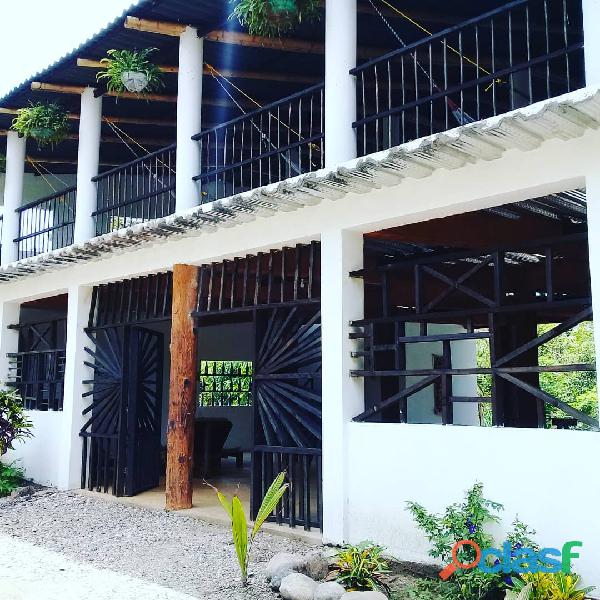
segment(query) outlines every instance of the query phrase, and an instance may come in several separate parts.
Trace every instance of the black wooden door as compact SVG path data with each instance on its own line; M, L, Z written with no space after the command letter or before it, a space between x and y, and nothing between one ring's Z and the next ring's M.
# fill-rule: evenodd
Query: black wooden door
M118 496L130 496L158 485L160 473L160 431L162 408L163 354L163 335L142 327L124 326L91 328L87 332L91 345L85 349L91 359L85 362L94 371L94 379L84 382L91 385L91 390L83 396L91 398L91 404L82 412L88 419L80 433L83 439L82 476L82 487L111 493Z
M275 476L283 470L287 471L290 489L272 520L292 526L300 525L307 529L322 526L321 465L321 329L320 309L314 305L296 305L296 307L256 310L256 346L254 388L254 448L253 459L252 512L255 517L265 493Z

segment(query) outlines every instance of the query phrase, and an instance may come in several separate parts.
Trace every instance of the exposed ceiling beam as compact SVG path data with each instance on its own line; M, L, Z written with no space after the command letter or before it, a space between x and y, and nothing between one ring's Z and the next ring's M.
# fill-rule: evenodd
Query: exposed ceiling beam
M148 125L156 126L175 127L177 122L161 119L152 119L138 118L114 116L109 116L107 115L102 118L108 122L108 121L119 124ZM16 115L19 109L13 108L0 107L0 114ZM71 112L67 115L70 120L80 120L80 114Z
M166 146L174 142L172 139L164 139L152 138L136 137L135 139L137 143L155 146ZM103 136L101 138L102 143L116 143L121 144L123 143L122 139L116 136ZM75 133L70 133L65 136L65 140L79 140L79 135ZM8 133L9 130L5 129L0 129L0 137L5 137Z
M176 37L179 37L185 30L187 26L182 24L155 20L142 19L132 16L127 16L124 25L126 29L132 29L144 32L152 33Z
M248 71L241 71L229 69L213 67L218 75L231 79L246 79L270 81L274 81L311 84L320 82L322 78L311 76L270 72ZM100 61L91 59L77 58L77 65L81 67L97 69L105 68L105 65ZM160 70L165 73L178 73L178 66L159 65ZM204 70L204 75L212 75L211 69L205 65Z
M50 164L54 164L65 165L70 164L77 165L77 159L67 158L45 157L39 157L27 155L25 160L28 162ZM104 166L111 167L118 166L123 163L105 162L101 161L99 166Z
M241 32L221 30L216 30L206 34L203 38L207 41L267 49L301 53L324 54L326 45L322 42L289 38L273 38L258 36L254 36ZM185 30L186 26L180 24L142 19L131 16L127 16L124 24L125 28L151 33L174 36L179 36ZM383 48L362 47L357 50L359 58L373 58L385 54L390 48Z

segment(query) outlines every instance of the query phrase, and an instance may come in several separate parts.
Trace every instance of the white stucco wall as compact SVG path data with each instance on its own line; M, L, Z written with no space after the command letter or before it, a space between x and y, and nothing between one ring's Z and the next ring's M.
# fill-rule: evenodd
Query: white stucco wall
M347 541L355 543L367 539L383 544L393 556L401 560L431 562L427 555L428 545L423 535L416 529L406 508L406 501L417 501L430 510L441 513L447 505L463 499L465 491L477 481L484 483L485 497L504 504L502 526L495 531L498 542L504 541L504 534L516 515L537 531L536 540L543 546L561 548L566 541L582 540L581 558L574 560L574 569L585 578L585 584L600 587L598 560L600 556L600 521L597 516L600 499L600 481L593 466L600 453L600 434L578 431L419 425L349 423L347 427L346 467Z

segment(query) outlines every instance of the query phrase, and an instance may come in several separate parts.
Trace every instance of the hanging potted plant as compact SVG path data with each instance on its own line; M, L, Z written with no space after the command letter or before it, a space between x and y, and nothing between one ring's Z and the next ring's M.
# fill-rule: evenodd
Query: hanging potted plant
M121 93L127 91L139 94L147 93L164 87L163 75L159 67L149 60L149 56L158 49L148 48L140 51L132 50L111 50L107 51L108 56L100 61L106 67L96 75L98 81L106 80L107 89L112 92Z
M13 121L11 128L23 136L30 137L37 141L39 148L49 144L54 145L63 141L68 133L68 116L66 111L56 103L43 103L30 103L30 106L18 110L16 118Z
M320 0L232 0L235 4L231 17L237 18L241 25L248 28L249 34L266 37L276 37L288 32L303 22L314 21L319 17Z

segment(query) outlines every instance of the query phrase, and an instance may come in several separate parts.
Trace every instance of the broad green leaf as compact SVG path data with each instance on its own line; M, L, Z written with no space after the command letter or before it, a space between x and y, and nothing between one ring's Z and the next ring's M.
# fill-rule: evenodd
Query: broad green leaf
M242 504L237 494L232 500L232 527L233 539L236 552L242 575L242 581L245 585L247 581L248 553L248 531L246 518Z
M283 483L286 475L286 471L282 471L275 479L267 491L257 514L251 536L253 540L264 522L276 507L285 492L289 486Z
M219 500L221 504L228 514L231 520L233 521L232 506L232 505L224 494L217 490L217 495Z

